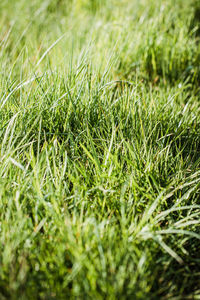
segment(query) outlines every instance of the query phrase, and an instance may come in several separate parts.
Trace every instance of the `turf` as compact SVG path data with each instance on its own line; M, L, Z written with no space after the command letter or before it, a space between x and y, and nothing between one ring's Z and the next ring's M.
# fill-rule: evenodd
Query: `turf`
M139 1L117 0L31 0L0 0L0 7L0 243L0 299L57 299L200 299L200 47L200 5L198 0L145 0Z

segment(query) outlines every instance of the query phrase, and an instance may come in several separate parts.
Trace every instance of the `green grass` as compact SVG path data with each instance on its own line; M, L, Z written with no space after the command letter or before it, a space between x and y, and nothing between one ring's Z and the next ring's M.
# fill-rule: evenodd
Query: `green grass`
M37 0L29 1L1 0L0 5L0 230L0 299L57 299L200 299L200 89L200 5L198 0L130 1L76 0Z

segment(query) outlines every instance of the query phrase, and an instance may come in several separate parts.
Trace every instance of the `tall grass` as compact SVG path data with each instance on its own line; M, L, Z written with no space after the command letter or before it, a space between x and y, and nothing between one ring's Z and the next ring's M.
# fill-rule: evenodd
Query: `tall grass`
M199 32L200 28L199 1L135 1L102 1L62 0L6 1L0 2L0 109L0 299L200 299L199 253L200 237L200 108L199 104L200 56Z

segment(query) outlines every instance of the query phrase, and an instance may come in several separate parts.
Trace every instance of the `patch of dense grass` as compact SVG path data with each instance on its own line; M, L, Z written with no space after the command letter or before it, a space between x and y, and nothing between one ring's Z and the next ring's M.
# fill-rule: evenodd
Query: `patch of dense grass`
M200 129L199 82L200 78L199 5L197 0L183 1L119 1L60 0L5 1L0 2L0 64L0 213L0 299L198 299L200 295L199 253L200 197Z

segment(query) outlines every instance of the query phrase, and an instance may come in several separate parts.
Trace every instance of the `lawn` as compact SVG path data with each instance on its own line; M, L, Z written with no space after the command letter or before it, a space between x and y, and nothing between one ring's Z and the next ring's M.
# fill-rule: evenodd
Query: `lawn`
M0 238L0 300L7 300L124 299L200 299L200 4L199 0L39 0L0 0Z

